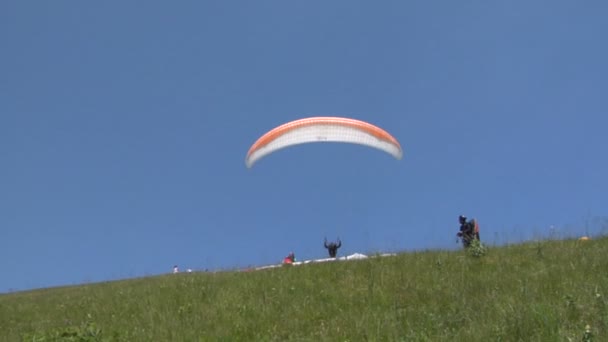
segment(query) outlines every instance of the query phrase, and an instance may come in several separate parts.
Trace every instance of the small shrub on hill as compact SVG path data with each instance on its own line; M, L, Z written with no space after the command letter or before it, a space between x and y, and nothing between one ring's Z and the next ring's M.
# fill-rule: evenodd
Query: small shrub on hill
M484 256L487 252L486 247L478 240L473 240L470 245L467 249L467 254L473 257L479 258L480 257Z

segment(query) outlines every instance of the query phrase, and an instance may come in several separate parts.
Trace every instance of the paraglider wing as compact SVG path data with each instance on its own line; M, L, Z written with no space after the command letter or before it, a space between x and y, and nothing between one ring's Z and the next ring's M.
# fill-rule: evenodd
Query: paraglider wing
M315 142L338 142L364 145L378 149L391 155L397 159L401 159L403 154L400 144L394 137L384 130L376 126L366 122L354 119L337 117L311 117L288 122L269 131L262 136L252 145L247 154L245 162L247 167L251 168L256 162L265 156L283 148L299 144Z

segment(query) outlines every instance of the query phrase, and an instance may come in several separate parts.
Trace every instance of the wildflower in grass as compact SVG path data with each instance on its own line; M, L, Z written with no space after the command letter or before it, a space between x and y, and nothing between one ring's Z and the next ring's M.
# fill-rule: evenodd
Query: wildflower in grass
M583 335L582 341L585 342L589 342L593 341L593 334L592 334L590 325L586 325L585 327L585 331Z

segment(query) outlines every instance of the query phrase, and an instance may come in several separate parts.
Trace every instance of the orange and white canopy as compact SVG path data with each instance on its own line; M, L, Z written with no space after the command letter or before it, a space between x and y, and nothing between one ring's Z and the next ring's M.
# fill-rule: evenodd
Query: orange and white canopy
M367 122L349 118L335 117L310 117L289 122L272 129L263 135L250 147L245 160L246 165L249 169L259 160L265 156L283 148L299 144L314 142L338 142L364 145L378 149L390 154L397 159L401 159L403 154L400 144L394 137L384 130Z

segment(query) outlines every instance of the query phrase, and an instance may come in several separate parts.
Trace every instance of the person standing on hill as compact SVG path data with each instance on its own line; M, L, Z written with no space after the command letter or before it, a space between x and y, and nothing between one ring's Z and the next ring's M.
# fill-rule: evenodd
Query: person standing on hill
M335 258L337 253L337 251L341 246L341 241L338 237L337 242L332 242L328 243L326 237L324 241L324 247L329 250L328 251L329 255L331 258Z
M462 215L459 215L460 230L457 235L462 241L463 247L468 248L473 240L480 240L479 232L479 228L477 223L474 219L467 221L466 217Z

